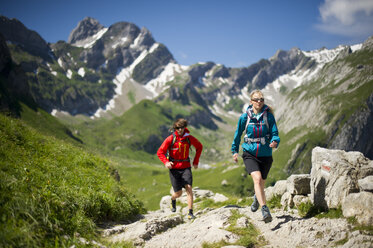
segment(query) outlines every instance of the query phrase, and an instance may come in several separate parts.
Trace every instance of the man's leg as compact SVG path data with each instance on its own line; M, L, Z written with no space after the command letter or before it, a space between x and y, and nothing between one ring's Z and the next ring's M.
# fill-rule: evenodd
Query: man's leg
M193 209L193 194L191 185L187 184L186 186L185 184L185 187L187 195L187 199L188 207L189 209Z
M188 216L189 219L195 219L195 217L193 213L193 194L191 185L187 184L186 186L185 184L185 188L187 193L187 199L189 211Z
M181 196L182 194L182 190L178 190L180 191L174 192L171 196L171 200L175 200Z

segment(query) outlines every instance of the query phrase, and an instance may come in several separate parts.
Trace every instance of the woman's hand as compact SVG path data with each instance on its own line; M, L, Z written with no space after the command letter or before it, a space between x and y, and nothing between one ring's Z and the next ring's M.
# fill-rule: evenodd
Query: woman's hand
M238 161L238 153L235 153L233 156L233 160L236 164Z
M272 141L270 145L268 146L272 148L277 148L278 143L276 141Z
M166 168L171 169L172 169L173 163L174 162L167 162L165 165Z

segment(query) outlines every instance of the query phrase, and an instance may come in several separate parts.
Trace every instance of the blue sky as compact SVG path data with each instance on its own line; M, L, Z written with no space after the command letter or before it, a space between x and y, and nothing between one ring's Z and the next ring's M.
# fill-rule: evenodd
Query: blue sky
M176 0L159 0L155 1L147 0L109 0L103 1L91 0L0 0L0 14L10 18L17 18L28 28L37 32L48 42L54 43L59 40L67 41L70 32L77 26L78 22L88 16L95 18L106 27L121 21L131 22L140 27L145 27L149 29L156 41L165 44L179 64L190 65L199 62L211 61L231 67L237 67L248 66L263 58L267 59L274 55L278 49L286 50L297 47L303 50L314 50L322 47L333 48L341 44L350 45L361 43L373 34L373 0L265 0L261 1L251 0L190 0L186 1Z

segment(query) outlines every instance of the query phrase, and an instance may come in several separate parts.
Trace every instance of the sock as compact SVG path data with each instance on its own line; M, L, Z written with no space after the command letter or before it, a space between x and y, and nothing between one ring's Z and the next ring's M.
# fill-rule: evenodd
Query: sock
M189 214L193 214L193 209L189 209Z
M175 208L176 208L176 200L172 200L172 207Z

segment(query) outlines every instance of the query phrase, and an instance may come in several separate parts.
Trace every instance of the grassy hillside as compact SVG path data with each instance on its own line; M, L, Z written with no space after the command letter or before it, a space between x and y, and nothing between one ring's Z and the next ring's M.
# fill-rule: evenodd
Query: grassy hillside
M69 247L77 243L77 233L86 238L94 238L97 223L110 220L119 221L127 221L144 210L141 203L128 193L122 182L117 182L113 176L113 163L106 159L86 152L82 149L49 136L42 135L22 121L10 118L0 114L0 224L0 247L43 247L58 246Z

